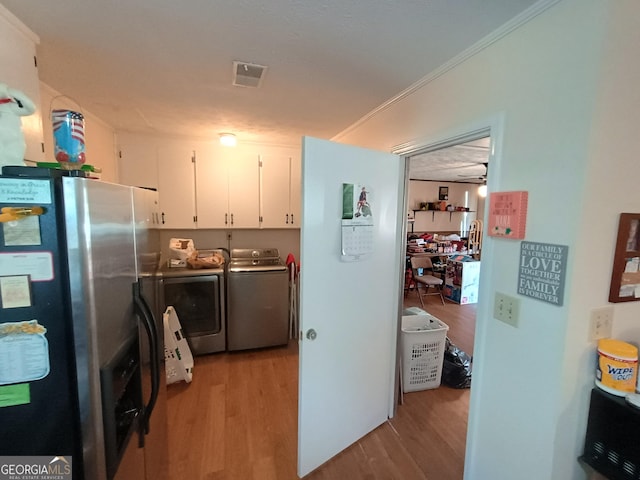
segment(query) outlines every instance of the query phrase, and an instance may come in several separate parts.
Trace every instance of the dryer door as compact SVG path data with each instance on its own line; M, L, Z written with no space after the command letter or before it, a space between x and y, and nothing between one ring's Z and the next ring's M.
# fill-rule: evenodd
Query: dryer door
M224 299L222 278L217 275L209 275L205 276L197 276L170 278L162 279L162 291L164 308L173 306L179 319L185 336L193 353L197 354L211 353L225 350Z

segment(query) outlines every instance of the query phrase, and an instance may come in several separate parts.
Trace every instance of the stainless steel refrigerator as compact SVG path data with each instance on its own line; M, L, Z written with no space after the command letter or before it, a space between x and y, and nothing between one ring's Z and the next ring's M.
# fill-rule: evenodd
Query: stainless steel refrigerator
M145 193L140 189L82 178L82 173L26 167L4 167L0 180L0 423L0 454L15 456L35 455L65 458L72 467L72 478L89 480L167 478L166 413L163 332L156 306L154 273L158 258L157 233L148 228Z

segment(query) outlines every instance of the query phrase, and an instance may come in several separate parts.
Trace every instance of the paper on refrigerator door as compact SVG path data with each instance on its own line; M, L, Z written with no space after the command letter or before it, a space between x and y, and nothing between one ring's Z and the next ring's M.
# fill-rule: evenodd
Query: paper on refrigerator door
M31 281L35 282L40 281L50 281L54 279L53 260L52 252L42 251L40 252L24 252L0 253L0 276L19 275L30 275Z
M47 376L50 370L48 341L45 336L47 329L35 320L17 322L0 323L0 385L29 382L41 379Z

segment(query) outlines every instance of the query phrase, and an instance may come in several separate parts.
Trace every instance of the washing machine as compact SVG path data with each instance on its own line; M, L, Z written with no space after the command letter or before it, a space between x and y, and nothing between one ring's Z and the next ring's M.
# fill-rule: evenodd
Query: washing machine
M287 345L289 338L289 296L288 269L280 257L278 248L264 248L262 249L232 249L228 272L227 350L232 351Z

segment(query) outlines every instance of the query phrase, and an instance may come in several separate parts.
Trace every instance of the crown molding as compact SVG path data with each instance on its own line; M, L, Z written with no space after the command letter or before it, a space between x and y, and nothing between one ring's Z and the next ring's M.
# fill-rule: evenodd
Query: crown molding
M31 30L17 17L1 4L0 5L0 17L4 18L11 25L17 30L28 38L37 45L41 42L38 35L37 35Z

